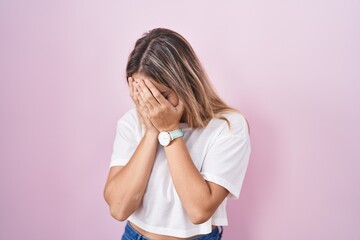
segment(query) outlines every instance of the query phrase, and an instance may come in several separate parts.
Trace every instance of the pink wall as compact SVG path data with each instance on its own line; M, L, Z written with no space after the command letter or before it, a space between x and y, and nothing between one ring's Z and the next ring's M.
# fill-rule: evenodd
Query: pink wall
M132 106L128 96L123 76L127 56L135 41L144 31L159 26L172 28L185 36L197 51L219 93L227 102L243 111L251 125L253 153L240 199L229 203L230 226L225 229L225 239L233 240L304 239L332 240L339 239L360 240L360 149L359 144L360 126L360 5L358 1L344 0L316 1L228 1L222 5L205 1L127 1L39 1L2 0L0 4L0 186L0 239L12 240L19 239L53 240L74 239L119 239L125 225L111 218L102 195L109 164L117 119Z

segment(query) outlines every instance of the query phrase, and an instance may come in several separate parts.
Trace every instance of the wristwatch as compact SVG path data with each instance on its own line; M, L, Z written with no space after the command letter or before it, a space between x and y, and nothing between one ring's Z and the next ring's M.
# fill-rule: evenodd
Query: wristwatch
M181 129L175 129L177 130L169 131L163 131L159 133L158 138L159 143L163 146L167 146L169 145L171 141L175 140L176 138L183 137L184 135L184 131Z

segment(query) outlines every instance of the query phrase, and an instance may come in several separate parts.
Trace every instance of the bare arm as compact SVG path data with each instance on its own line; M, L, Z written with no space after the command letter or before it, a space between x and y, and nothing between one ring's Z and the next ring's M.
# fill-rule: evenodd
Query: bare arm
M139 207L147 185L151 172L154 163L158 142L157 143L158 130L154 127L145 114L146 109L139 103L135 88L134 87L134 79L129 77L129 89L130 95L134 102L140 115L141 120L145 127L146 132L128 163L124 166L111 167L104 190L104 197L109 206L111 214L115 219L122 221L126 219Z
M204 180L204 179L194 164L183 139L179 138L172 142L169 146L165 147L165 151L168 161L173 183L186 212L193 223L198 224L205 222L212 216L218 207L228 194L228 190L217 184ZM159 92L150 81L141 82L137 87L141 94L141 101L150 108L150 114L149 118L155 127L160 131L164 131L174 130L179 128L179 121L183 111L183 105L181 100L179 100L179 105L175 107L170 104Z
M225 199L229 192L221 186L205 180L196 167L193 162L183 139L184 138L178 138L165 148L165 152L167 157L172 178L174 185L184 207L189 217L194 224L200 224L207 221L214 213L223 200Z
M138 207L140 204L147 185L148 180L150 176L155 157L157 146L157 133L147 132L144 136L128 163L122 167L112 167L104 190L104 197L110 208L111 215L118 220L122 221L127 219Z

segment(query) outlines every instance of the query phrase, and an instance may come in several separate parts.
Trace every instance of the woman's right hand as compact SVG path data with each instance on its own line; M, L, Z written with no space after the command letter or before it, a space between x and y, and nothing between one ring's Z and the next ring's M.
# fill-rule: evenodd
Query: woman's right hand
M140 115L142 124L145 126L147 132L150 132L158 134L159 132L154 126L148 118L147 108L146 107L141 105L138 98L140 97L138 93L137 95L137 91L135 85L137 80L131 77L128 78L129 88L129 92L132 99L135 104L137 110Z

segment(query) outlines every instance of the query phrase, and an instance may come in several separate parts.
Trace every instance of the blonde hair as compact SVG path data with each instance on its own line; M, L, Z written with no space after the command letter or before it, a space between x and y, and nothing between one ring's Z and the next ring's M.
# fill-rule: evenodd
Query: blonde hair
M185 112L185 122L192 128L204 128L213 117L225 120L229 125L229 122L222 114L226 112L237 110L228 106L215 92L199 60L191 46L183 36L171 30L162 28L156 28L144 34L141 38L136 41L135 46L129 56L126 71L127 77L131 77L136 72L144 74L171 89L176 93L184 104Z

